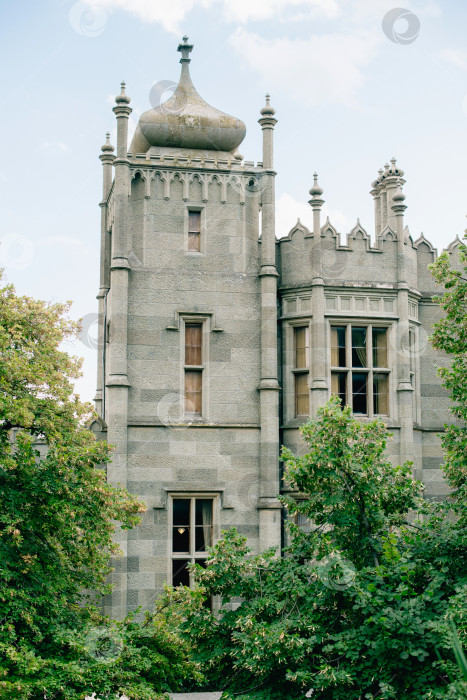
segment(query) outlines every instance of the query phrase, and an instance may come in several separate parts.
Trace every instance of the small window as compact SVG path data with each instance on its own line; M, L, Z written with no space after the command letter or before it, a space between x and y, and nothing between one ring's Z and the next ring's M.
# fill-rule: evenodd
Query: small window
M348 325L331 326L331 392L340 398L342 405L350 405L354 414L363 415L389 415L389 381L388 358L388 329L379 326L346 324Z
M293 371L294 375L295 417L309 416L309 326L298 326L293 328L294 336L294 367Z
M189 210L188 213L188 252L200 252L201 220L201 212Z
M185 323L185 358L184 381L185 404L184 409L186 415L201 416L202 412L203 359L203 350L202 346L203 334L203 323Z
M192 579L188 570L188 564L196 562L204 566L206 558L206 550L213 545L213 498L183 497L184 498L173 497L172 502L172 522L171 526L172 558L172 583L173 587L181 585L188 586L192 585Z

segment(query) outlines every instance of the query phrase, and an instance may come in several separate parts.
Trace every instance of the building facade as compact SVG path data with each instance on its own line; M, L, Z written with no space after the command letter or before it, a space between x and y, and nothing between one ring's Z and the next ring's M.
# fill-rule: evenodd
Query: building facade
M395 463L413 460L415 475L426 483L426 497L439 498L446 492L439 467L442 458L438 434L449 417L449 400L437 377L437 368L445 363L428 344L428 334L440 311L431 298L437 291L428 268L437 253L423 235L414 242L404 224L403 173L394 159L379 172L370 190L375 202L375 234L372 240L359 223L343 238L328 220L321 221L322 194L316 175L311 189L312 231L298 222L289 233L276 231L273 154L275 113L267 98L259 120L263 135L262 162L245 161L237 150L246 134L244 123L208 105L194 89L189 72L191 46L185 36L179 47L182 77L170 100L142 115L128 147L129 100L123 83L113 111L117 120L117 152L107 139L100 156L103 166L98 366L95 432L115 447L113 462L106 467L109 483L122 484L147 503L140 527L117 534L125 556L115 562L114 591L106 601L106 612L119 617L138 606L151 606L165 582L189 584L188 562L205 560L206 550L226 527L236 526L256 552L282 543L282 512L277 496L281 491L280 445L302 450L299 428L335 392L363 419L381 415L394 435L388 452ZM458 239L448 249L454 261L457 255Z

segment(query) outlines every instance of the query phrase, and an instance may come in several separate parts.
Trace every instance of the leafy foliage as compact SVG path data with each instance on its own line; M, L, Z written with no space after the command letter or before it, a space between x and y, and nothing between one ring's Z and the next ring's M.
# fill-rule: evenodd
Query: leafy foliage
M80 361L61 351L60 344L77 332L77 325L63 317L69 305L51 304L17 296L11 284L0 288L0 697L9 700L77 699L95 691L101 699L118 697L124 691L130 699L151 700L197 672L195 666L187 660L188 648L168 624L168 610L173 608L172 598L142 624L131 616L119 623L100 617L92 602L111 590L106 580L111 569L110 557L120 552L112 536L116 527L127 529L133 527L146 507L124 489L107 484L104 468L111 457L111 450L104 442L97 442L84 423L91 415L91 405L81 403L73 393L73 380L80 374ZM42 458L37 448L39 439L47 445Z
M439 370L444 385L449 392L453 402L452 411L458 420L456 425L447 425L442 440L445 451L445 471L455 491L458 501L465 501L467 494L467 246L463 244L459 247L461 262L464 266L464 274L451 267L447 252L444 252L432 266L433 274L438 283L443 284L446 290L438 300L445 313L442 319L435 325L432 340L434 347L444 351L451 357L451 366Z
M271 551L253 557L244 538L234 531L224 532L222 540L210 551L206 570L196 566L196 577L204 596L221 596L221 610L215 614L193 602L184 626L213 689L224 688L224 698L255 698L259 700L302 697L311 688L317 700L400 699L417 700L461 698L467 689L455 660L451 622L455 623L461 643L466 639L467 533L461 521L452 522L441 509L422 504L418 497L420 486L411 476L409 465L392 468L384 456L385 429L381 421L359 422L333 398L302 431L309 450L303 457L294 457L290 451L284 450L288 481L299 493L283 499L291 515L298 513L310 519L308 531L302 531L295 523L290 525L291 542L281 559ZM406 512L417 507L424 516L406 523Z

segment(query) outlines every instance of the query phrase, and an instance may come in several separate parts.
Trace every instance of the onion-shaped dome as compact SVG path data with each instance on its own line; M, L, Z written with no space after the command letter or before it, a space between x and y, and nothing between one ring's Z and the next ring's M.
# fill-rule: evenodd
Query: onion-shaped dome
M244 139L246 132L245 124L240 120L216 109L204 101L196 90L191 80L189 69L190 60L189 55L193 48L188 42L186 35L177 50L183 54L180 61L182 65L179 83L173 95L165 102L141 114L130 148L131 154L146 153L150 147L156 146L221 151L228 152L234 151Z

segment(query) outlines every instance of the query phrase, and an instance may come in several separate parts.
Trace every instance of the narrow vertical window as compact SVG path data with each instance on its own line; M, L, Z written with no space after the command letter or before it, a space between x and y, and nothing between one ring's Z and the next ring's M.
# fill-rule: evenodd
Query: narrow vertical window
M309 368L309 326L294 327L294 373L295 417L309 416L309 386L308 382Z
M203 362L202 344L203 328L202 323L186 323L185 326L185 399L185 414L192 415L202 415L202 384Z
M188 251L193 252L200 252L201 221L201 211L194 211L188 210Z
M192 585L192 578L188 570L188 564L196 562L204 566L207 548L213 546L213 498L208 498L187 497L185 498L172 498L172 534L171 538L172 546L172 585L177 586L181 585L188 586Z

